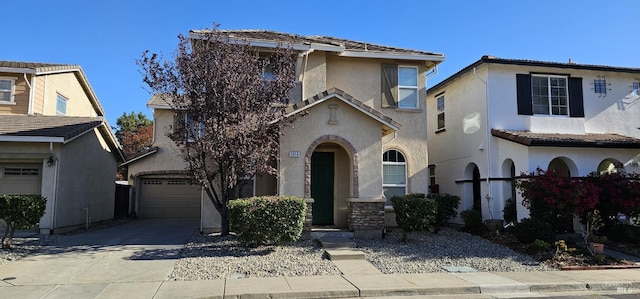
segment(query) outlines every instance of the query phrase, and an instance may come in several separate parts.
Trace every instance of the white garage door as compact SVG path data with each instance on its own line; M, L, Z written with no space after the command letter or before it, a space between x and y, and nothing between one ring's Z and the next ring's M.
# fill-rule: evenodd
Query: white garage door
M40 164L26 165L0 164L0 194L41 194L41 185L42 179L41 168Z
M145 218L200 218L201 186L191 185L188 180L180 179L142 179L138 207L138 217Z

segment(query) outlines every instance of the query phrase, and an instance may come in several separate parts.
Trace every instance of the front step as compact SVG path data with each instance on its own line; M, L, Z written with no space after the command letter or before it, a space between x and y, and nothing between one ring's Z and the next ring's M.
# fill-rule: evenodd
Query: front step
M335 261L338 260L364 260L365 258L365 253L361 251L349 249L336 249L332 250L326 250L325 252L327 253L329 260Z
M326 249L355 248L356 246L355 242L353 240L342 238L319 238L318 241L322 247Z

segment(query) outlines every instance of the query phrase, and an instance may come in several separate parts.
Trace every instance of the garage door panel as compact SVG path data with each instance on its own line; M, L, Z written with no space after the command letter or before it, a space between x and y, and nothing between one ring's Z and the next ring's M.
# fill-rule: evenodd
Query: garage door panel
M141 186L138 208L138 216L142 218L196 218L200 217L200 209L201 187L189 184L187 180L165 179L143 179Z
M42 179L41 168L39 164L28 165L8 164L0 165L0 194L41 194L41 183Z

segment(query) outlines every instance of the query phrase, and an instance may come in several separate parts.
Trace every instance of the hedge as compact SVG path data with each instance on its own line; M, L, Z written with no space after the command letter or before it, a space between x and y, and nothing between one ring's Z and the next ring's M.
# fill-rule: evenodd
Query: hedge
M231 231L235 232L240 241L250 246L267 245L275 245L298 240L302 233L306 212L306 201L302 198L291 196L270 196L266 197L254 197L246 199L237 199L229 202L229 218Z

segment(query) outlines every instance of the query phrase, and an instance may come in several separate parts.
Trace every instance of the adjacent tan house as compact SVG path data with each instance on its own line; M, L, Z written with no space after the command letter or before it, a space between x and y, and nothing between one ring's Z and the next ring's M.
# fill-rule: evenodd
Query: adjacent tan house
M112 219L114 211L115 174L118 163L124 161L121 149L104 118L104 111L80 66L8 61L0 61L0 194L40 194L47 198L46 212L39 224L40 233L47 234L59 233L85 226L89 223Z
M378 235L385 227L385 211L389 222L393 222L389 200L392 196L415 192L427 193L428 176L426 140L426 86L429 75L435 73L436 66L445 59L444 54L397 48L324 36L302 36L263 30L222 31L232 40L245 41L258 50L269 51L285 41L296 40L292 46L298 56L296 71L298 80L287 111L289 115L305 114L282 138L280 148L279 177L254 177L252 186L243 192L246 196L271 194L293 195L312 199L312 224L351 229L361 234ZM127 162L134 192L132 209L141 217L201 217L203 230L216 230L219 226L219 217L206 196L202 197L200 187L191 185L183 174L184 164L179 155L179 150L167 136L172 127L174 114L167 103L154 96L147 105L153 110L155 120L154 149ZM200 31L191 31L192 37Z

